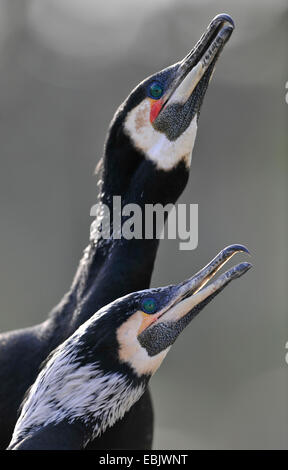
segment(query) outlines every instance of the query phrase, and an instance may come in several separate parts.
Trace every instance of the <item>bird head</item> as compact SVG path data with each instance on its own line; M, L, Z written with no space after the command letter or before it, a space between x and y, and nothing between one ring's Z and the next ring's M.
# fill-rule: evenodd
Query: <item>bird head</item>
M160 288L149 289L128 295L120 300L120 305L128 307L128 315L115 331L118 345L118 362L128 364L138 377L144 376L151 377L156 371L162 362L170 348L180 334L197 314L234 279L243 275L252 265L246 262L239 264L230 269L208 285L206 285L217 272L235 253L242 252L250 253L243 245L231 245L223 250L208 264L195 275L181 283Z
M20 442L29 439L33 443L33 435L48 426L57 426L60 422L77 423L84 427L85 443L99 435L123 416L143 394L151 377L157 370L172 345L183 330L200 311L233 280L243 275L251 266L247 261L234 266L211 283L206 285L221 267L237 252L249 252L243 245L233 245L224 249L208 264L196 274L180 284L134 292L111 303L101 309L80 327L50 355L29 391L23 404L19 418L16 424L10 448L17 448Z
M77 330L81 331L82 344L86 346L82 355L88 360L101 360L101 369L107 371L121 371L134 378L136 382L149 380L161 364L170 348L180 334L202 309L233 280L241 276L251 268L251 264L246 262L241 263L233 267L208 284L208 283L232 256L240 252L250 253L244 245L231 245L225 248L202 269L190 278L180 283L163 287L146 289L123 296L102 308L87 322Z
M108 138L107 147L119 142L118 152L127 136L133 148L138 150L144 156L155 164L158 169L168 171L176 167L180 162L184 162L185 166L189 168L192 152L197 130L197 123L201 106L213 71L217 60L225 44L228 40L234 28L234 23L230 16L225 14L220 14L213 19L205 32L195 46L184 59L147 78L136 87L120 107L113 121Z

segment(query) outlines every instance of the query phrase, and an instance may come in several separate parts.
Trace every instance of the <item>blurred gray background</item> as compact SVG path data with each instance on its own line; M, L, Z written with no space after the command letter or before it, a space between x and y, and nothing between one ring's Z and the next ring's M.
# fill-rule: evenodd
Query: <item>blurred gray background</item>
M192 252L179 251L179 241L162 241L153 276L153 286L180 281L200 268L229 243L245 243L251 251L254 268L211 303L181 336L152 381L156 421L155 448L190 449L287 449L288 413L288 366L285 362L287 331L287 112L285 83L288 79L287 64L287 2L282 0L266 1L120 0L0 0L0 149L1 161L0 184L0 251L1 255L0 292L0 331L28 326L42 321L68 288L83 250L87 243L91 219L88 212L96 200L97 188L93 171L101 155L107 127L116 108L136 84L147 76L180 59L190 50L214 15L225 11L234 17L236 29L219 62L203 106L193 158L189 184L179 202L199 203L199 246Z

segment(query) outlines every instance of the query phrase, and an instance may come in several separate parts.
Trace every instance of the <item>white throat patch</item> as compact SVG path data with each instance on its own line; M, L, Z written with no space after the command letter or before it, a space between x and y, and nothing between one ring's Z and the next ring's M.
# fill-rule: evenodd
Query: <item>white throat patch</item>
M197 120L196 115L192 120L188 128L174 141L170 141L165 134L155 130L150 121L150 101L147 97L137 106L130 111L127 116L125 121L124 128L126 132L130 137L137 148L144 152L147 157L155 163L158 169L168 171L175 167L182 159L188 168L190 167L193 149L197 131Z
M138 331L142 322L142 315L140 311L138 311L127 320L117 331L117 339L120 345L119 358L124 362L130 365L136 374L140 376L143 374L153 375L160 366L168 352L170 347L167 348L154 356L150 357L145 348L141 346L134 331Z

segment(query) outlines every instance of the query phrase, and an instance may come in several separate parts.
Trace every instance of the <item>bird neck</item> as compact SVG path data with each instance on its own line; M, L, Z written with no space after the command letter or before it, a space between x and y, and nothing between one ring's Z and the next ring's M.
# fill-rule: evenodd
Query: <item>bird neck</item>
M52 311L45 325L45 337L49 336L51 344L56 346L67 338L82 324L101 308L113 301L129 293L144 289L149 287L159 240L122 240L108 241L99 240L95 245L92 241L85 250L72 284L70 290Z
M142 212L142 238L127 239L121 234L121 239L114 239L112 229L110 238L106 239L93 236L81 259L70 290L52 312L47 328L51 329L51 343L59 344L59 340L63 341L98 310L105 305L131 292L144 289L149 287L159 242L158 238L154 235L152 239L145 239L145 204L162 204L175 203L187 183L188 177L188 172L184 162L179 163L175 168L169 171L158 170L153 162L145 158L131 146L126 137L124 144L116 148L111 148L107 144L100 193L98 203L107 205L110 211L112 225L114 220L113 207L113 195L121 196L123 205L132 203L137 205ZM101 220L101 215L93 223L93 231L97 233ZM122 216L121 225L128 218Z

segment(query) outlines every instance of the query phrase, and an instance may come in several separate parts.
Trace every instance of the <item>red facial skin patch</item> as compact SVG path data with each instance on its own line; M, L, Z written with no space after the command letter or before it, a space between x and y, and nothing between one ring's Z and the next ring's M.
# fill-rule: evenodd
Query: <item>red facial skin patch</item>
M150 99L150 122L152 123L157 117L162 107L163 103L163 99L156 100Z

